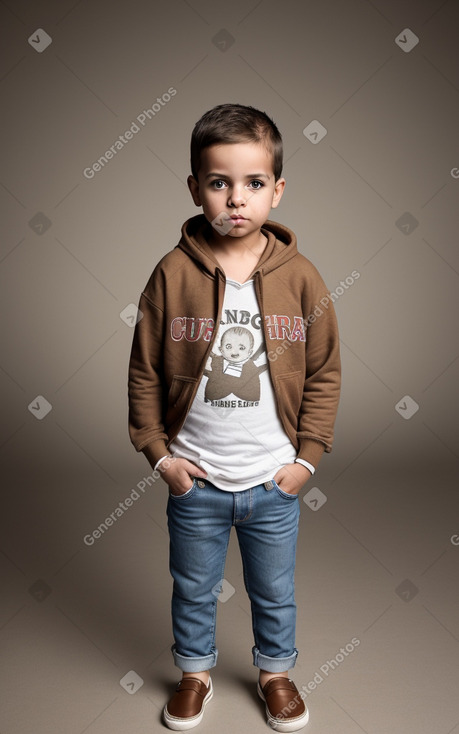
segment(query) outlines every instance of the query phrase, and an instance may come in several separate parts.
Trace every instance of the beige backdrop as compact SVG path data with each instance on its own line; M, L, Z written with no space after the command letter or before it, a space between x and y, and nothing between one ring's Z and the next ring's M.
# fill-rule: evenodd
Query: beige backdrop
M132 449L127 432L127 369L133 330L132 310L157 260L177 243L182 221L197 213L187 189L190 130L203 112L216 104L231 101L257 106L272 116L284 136L286 192L273 216L296 232L300 250L314 262L334 292L342 342L343 388L334 449L303 493L300 577L302 661L296 684L306 683L354 635L360 648L312 694L321 732L459 732L457 697L458 588L458 287L459 103L458 4L456 0L212 1L9 0L0 3L2 132L1 181L2 406L1 453L3 483L0 565L8 595L1 604L0 629L4 673L0 728L4 734L53 732L160 731L159 712L177 672L171 664L165 486L161 480L147 487L112 527L89 544L84 540L150 473L146 460ZM247 680L256 673L250 664L250 621L236 545L231 544L226 578L235 592L219 604L223 675L237 672L233 646L240 642ZM238 723L265 731L261 711L248 709ZM219 719L208 719L202 731L214 731Z

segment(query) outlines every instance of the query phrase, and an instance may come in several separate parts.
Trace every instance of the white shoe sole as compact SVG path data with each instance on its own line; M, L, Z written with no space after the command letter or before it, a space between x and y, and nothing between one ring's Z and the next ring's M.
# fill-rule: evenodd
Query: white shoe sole
M169 728L176 731L185 731L199 725L203 717L205 708L207 704L211 699L213 695L213 687L211 678L209 678L209 691L204 698L202 708L199 714L192 717L181 718L170 715L167 709L167 705L164 707L163 712L164 721Z
M266 706L265 711L266 709L267 722L272 729L279 732L291 732L296 731L306 726L309 720L309 712L306 706L305 713L298 717L287 719L283 719L272 716L267 705ZM266 704L266 700L263 694L260 684L258 682L257 689L258 695Z

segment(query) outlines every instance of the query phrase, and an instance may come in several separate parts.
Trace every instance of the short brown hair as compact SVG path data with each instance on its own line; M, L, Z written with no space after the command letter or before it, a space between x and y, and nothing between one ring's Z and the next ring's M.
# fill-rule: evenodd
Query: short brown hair
M272 119L265 113L253 107L239 104L228 103L216 106L204 114L198 121L193 130L191 140L191 169L193 177L197 180L200 167L202 150L213 145L248 142L263 143L273 158L273 170L276 182L281 176L283 164L283 150L281 134Z

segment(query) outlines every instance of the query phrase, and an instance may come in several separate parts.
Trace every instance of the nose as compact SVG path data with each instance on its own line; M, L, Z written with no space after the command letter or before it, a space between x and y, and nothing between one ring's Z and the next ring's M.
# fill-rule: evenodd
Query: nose
M245 196L244 191L242 186L234 186L230 191L230 197L229 195L228 205L236 208L240 206L245 206Z

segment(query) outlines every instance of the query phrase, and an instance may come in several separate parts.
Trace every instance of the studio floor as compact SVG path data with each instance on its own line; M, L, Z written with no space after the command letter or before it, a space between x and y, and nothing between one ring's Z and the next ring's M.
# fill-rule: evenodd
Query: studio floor
M327 501L318 508L308 504L308 484L300 493L301 511L296 576L298 662L290 674L305 695L311 718L306 730L315 734L451 734L459 731L458 668L459 617L458 592L459 535L455 465L444 466L442 472L370 465L360 462L335 484L323 474L320 488ZM166 514L166 488L161 479L137 500L118 521L89 546L81 537L78 549L46 576L33 579L21 571L21 553L17 547L14 561L2 555L3 597L0 637L2 668L2 698L0 724L1 734L104 734L162 732L161 711L180 675L171 658L170 591ZM243 585L236 535L232 533L225 572L227 594L218 605L218 664L212 671L214 694L198 731L225 734L267 731L263 705L256 693L257 671L251 660L252 637L249 604ZM29 548L22 546L23 566L35 543L44 543L50 560L59 556L69 534L75 547L74 529L66 531L59 506L23 509L27 514L36 511L36 535L31 527ZM100 501L101 519L109 510L106 493ZM83 487L83 478L73 477L74 489ZM11 527L9 538L12 547L18 528ZM89 517L94 522L94 502Z

